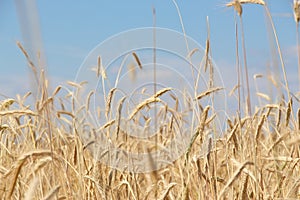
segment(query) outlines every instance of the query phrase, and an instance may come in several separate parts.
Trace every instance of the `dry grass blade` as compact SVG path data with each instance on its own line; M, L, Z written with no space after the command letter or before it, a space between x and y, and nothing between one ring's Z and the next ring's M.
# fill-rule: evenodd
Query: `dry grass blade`
M295 145L300 143L300 136L296 137L295 137L291 139L286 142L287 145Z
M134 52L132 52L132 54L140 69L142 69L142 65L140 60L136 53Z
M25 200L29 200L34 199L33 196L34 198L34 193L36 190L36 188L39 182L39 178L37 177L36 176L30 184L28 189L25 194Z
M293 186L292 186L287 194L287 198L292 199L299 199L300 193L300 178L299 178L294 182Z
M221 192L220 191L219 199L224 195L226 191L240 175L243 169L248 165L254 165L254 163L249 161L247 161L245 162L239 166L239 168L235 171L233 175L223 188Z
M283 156L280 156L276 157L262 157L262 159L266 160L277 161L286 162L290 162L299 161L300 159L300 158L295 158Z
M229 96L232 96L236 90L241 86L237 84L238 85L235 85L229 93Z
M225 89L221 87L215 87L217 88L212 88L204 92L203 92L196 97L197 100L199 100L204 97L210 95L212 93L216 92L220 90L221 90Z
M200 50L197 48L193 48L195 49L191 50L187 56L187 58L191 58L193 55L194 54L198 51Z
M44 200L50 200L54 198L55 196L56 195L57 195L61 186L59 185L58 185L55 187L50 191L49 192L44 198Z
M38 74L36 66L34 64L30 58L27 52L19 41L17 41L17 45L25 56L26 58L30 68L31 68L33 72L37 82L38 82Z
M158 198L160 200L165 200L163 199L167 198L167 196L170 190L176 185L178 184L174 183L170 183L164 190Z

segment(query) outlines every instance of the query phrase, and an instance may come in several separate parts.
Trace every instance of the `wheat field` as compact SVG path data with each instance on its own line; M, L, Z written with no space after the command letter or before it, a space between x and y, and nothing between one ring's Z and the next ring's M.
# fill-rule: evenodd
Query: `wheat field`
M14 97L0 100L0 199L137 199L164 199L168 200L185 199L300 199L300 118L299 99L290 90L284 64L281 65L283 81L277 84L272 78L270 85L282 85L281 89L283 95L280 101L274 101L266 94L258 93L256 98L268 99L269 103L262 105L252 105L250 101L250 93L241 93L242 89L249 91L249 85L242 82L241 76L247 77L243 81L249 79L248 74L241 75L237 69L240 83L230 92L236 94L238 107L237 114L226 118L225 134L219 137L208 137L208 134L219 135L215 130L213 125L215 118L212 111L213 107L199 104L200 111L194 133L184 154L164 168L143 173L135 173L124 170L118 170L99 162L89 150L90 143L83 142L81 134L87 129L92 132L92 126L83 113L89 110L89 104L92 93L84 97L85 104L79 106L75 103L79 97L79 91L84 87L84 83L68 82L50 89L48 79L35 63L31 61L22 44L18 43L38 84L35 94L31 91L22 96L18 94ZM126 148L133 152L150 151L161 148L155 145L150 149L143 149L144 144L129 137L122 130L120 115L124 99L115 99L118 103L116 118L110 118L112 110L111 103L117 88L113 88L108 93L104 112L108 122L99 128L107 135L113 134L111 140L121 147L126 140ZM131 120L138 116L141 110L146 109L154 103L163 102L162 96L168 94L173 88L164 88L136 106L127 116ZM236 9L238 16L242 15L242 7L244 3L257 4L264 7L271 24L272 20L267 5L262 1L232 1L226 5ZM166 144L173 138L171 120L168 115L164 120L169 128L158 138L159 142ZM194 96L196 100L211 96L224 89L220 87L212 87ZM299 15L299 2L295 1L294 6L295 23L298 29ZM277 40L276 29L273 27L275 45L278 56L282 59L281 50ZM210 65L209 46L210 41L208 36L206 43L206 60L205 65ZM134 51L132 55L141 71L143 62ZM104 70L99 68L96 72L97 77L106 77ZM174 116L181 114L174 107ZM35 99L33 103L28 103L29 98ZM243 65L246 73L247 65Z

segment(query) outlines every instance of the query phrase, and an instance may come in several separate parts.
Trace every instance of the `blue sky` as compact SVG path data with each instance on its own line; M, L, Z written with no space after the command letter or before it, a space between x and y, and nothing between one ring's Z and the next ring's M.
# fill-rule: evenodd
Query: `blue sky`
M76 2L69 0L61 1L54 0L50 1L37 1L37 7L42 41L47 61L47 67L51 83L55 86L68 80L74 80L78 69L90 51L97 45L111 36L130 29L153 26L152 7L155 7L157 26L182 32L180 21L175 7L172 1L151 0L147 1L134 0L128 1L102 1ZM206 24L206 19L208 15L210 24L212 56L222 74L226 86L229 90L235 85L235 35L234 10L225 6L227 0L209 0L203 1L191 0L189 1L178 1L178 5L181 11L186 33L204 47L207 33ZM18 93L25 94L30 88L30 72L23 55L16 45L16 41L24 42L15 3L17 1L0 0L0 95L2 100L3 95L13 97ZM246 41L248 65L251 77L257 73L266 74L266 67L271 61L271 57L265 13L263 7L256 5L244 5L243 19ZM296 45L296 30L292 12L292 0L271 0L267 1L273 17L284 56L290 82L295 86L297 68Z

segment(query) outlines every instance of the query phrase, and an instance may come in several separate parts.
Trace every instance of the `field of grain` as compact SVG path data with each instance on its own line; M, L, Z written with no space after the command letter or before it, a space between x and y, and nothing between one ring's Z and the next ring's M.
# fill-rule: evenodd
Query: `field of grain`
M47 78L37 64L32 62L21 43L17 44L27 60L38 87L36 91L27 93L23 96L17 95L13 98L0 100L0 199L146 199L247 199L300 199L300 120L299 97L290 90L280 47L274 26L272 26L275 50L281 62L281 73L282 81L278 82L270 78L269 83L274 86L279 86L283 96L279 101L270 99L268 94L257 93L256 97L269 100L266 104L254 105L255 100L250 99L249 79L245 53L244 58L237 67L237 86L229 93L236 95L237 110L235 115L226 117L226 126L222 135L215 130L214 120L216 119L211 105L201 105L201 99L212 96L224 89L218 86L213 86L198 93L193 98L196 103L195 121L193 133L183 154L176 160L164 167L146 172L135 173L131 171L115 169L96 159L90 148L96 141L85 141L82 135L88 131L91 136L101 132L111 142L128 151L148 153L160 149L162 144L168 144L176 132L176 123L173 118L184 115L174 107L166 105L162 97L170 92L173 88L164 88L157 91L139 104L128 115L128 120L133 120L156 103L163 103L161 126L165 125L158 134L144 143L127 136L122 127L121 112L124 99L114 99L117 105L114 109L111 103L117 88L108 91L104 111L107 121L102 127L95 127L89 120L90 102L93 92L84 97L84 103L80 104L78 100L85 83L68 82L50 89ZM226 4L237 11L237 19L242 25L242 6L246 3L263 6L269 21L273 25L272 19L267 6L262 0L239 0ZM206 43L204 67L210 69L210 40L208 36ZM294 5L295 27L298 28L299 16L299 2L295 1ZM138 67L142 70L143 61L133 51L132 56ZM97 77L105 78L106 73L99 65L95 72ZM146 165L155 165L156 160L150 157ZM237 26L238 33L243 33L242 26ZM164 110L169 111L173 115L165 115ZM247 49L242 45L242 52ZM241 41L236 41L243 44L244 36ZM35 102L28 101L31 97ZM145 144L152 141L151 145ZM139 76L138 72L133 76ZM117 154L114 160L118 160Z

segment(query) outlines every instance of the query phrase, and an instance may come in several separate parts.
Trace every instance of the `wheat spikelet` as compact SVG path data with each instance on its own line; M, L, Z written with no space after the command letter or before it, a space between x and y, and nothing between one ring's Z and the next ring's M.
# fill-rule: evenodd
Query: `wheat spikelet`
M233 0L233 1L226 4L227 7L234 7L234 8L240 17L242 14L242 10L243 12L241 2L238 0Z
M146 106L147 106L152 103L161 102L161 101L158 97L171 90L173 89L171 88L165 88L157 92L155 93L157 94L155 94L149 98L145 99L144 101L137 105L137 106L134 111L130 114L129 119L131 120L137 113L137 112Z
M209 60L209 56L210 46L210 42L209 37L206 41L205 54L205 64L204 71L206 72L208 66Z
M300 130L300 107L297 112L298 124L298 130Z
M10 110L8 111L0 111L0 116L15 115L30 115L34 116L38 114L30 110Z
M97 66L91 69L93 71L96 73L96 77L99 78L100 76L101 75L103 79L106 79L107 77L105 70L102 64L102 60L100 56L98 56L97 59Z
M134 52L132 52L132 54L140 69L142 69L142 65L140 60L136 53Z
M79 89L82 87L80 83L79 84L71 81L67 81L67 84L73 87L75 87Z
M56 87L52 95L52 96L56 96L59 91L61 90L62 86L60 85ZM23 96L23 98L24 98L24 97Z
M235 148L238 149L238 144L237 139L235 134L237 130L238 126L239 128L239 123L237 122L231 131L226 141L228 143L231 139L232 137L234 144Z
M281 122L280 124L281 120L281 114L282 112L280 108L278 108L278 112L276 125L277 129L279 129Z
M208 91L203 92L196 97L197 100L199 100L204 97L211 94L212 93L216 92L220 90L221 90L225 89L221 87L215 87L217 88L213 88L206 90Z
M107 128L116 122L114 121L116 120L112 120L106 123L101 127L98 129L101 130L106 129Z
M144 107L150 105L148 104L160 102L162 101L159 98L155 97L151 97L144 100L144 101L137 105L135 109L129 116L129 120L131 120L138 112L139 111L144 108Z
M262 0L233 0L225 5L228 7L235 6L233 5L237 3L244 4L254 4L265 5L265 2Z
M242 195L241 199L248 199L247 189L249 176L247 174L243 175L245 176L243 183L242 190Z
M98 56L97 59L97 65L96 76L99 77L101 73L102 61L100 56Z
M109 92L108 96L107 97L105 108L106 109L105 112L106 117L108 118L108 114L109 114L111 108L111 104L113 95L117 88L112 88Z
M260 123L259 121L256 131L255 136L256 142L258 139L260 134L259 134L261 130L265 120L266 116L264 114L261 118Z
M262 78L264 76L261 74L254 74L253 76L253 80L254 79Z
M171 90L173 89L171 88L165 88L159 91L154 95L153 94L153 98L156 98Z
M247 4L245 3L252 4L256 4L265 5L265 2L262 0L239 0L241 4Z
M285 125L288 126L291 114L292 110L292 106L293 104L292 97L288 103L288 107L286 113L286 121Z
M233 0L225 5L228 7L234 7L234 8L240 17L242 14L242 4L254 4L265 5L265 2L262 0Z
M68 111L63 110L59 110L57 111L57 115L59 118L61 114L64 114L69 116L73 118L75 118L75 115L72 113Z
M195 141L197 137L201 134L200 142L202 142L202 135L204 131L205 127L206 124L205 124L208 114L208 112L210 108L210 106L207 106L202 113L200 121L200 125L199 125L198 129L191 139L191 140L188 147L186 152L185 155L185 166L186 166L188 161L189 155L190 152Z
M121 98L118 104L119 105L117 111L118 109L117 118L117 126L116 134L117 138L120 130L121 115L123 104L126 98L127 97L123 97L122 100Z
M263 98L268 101L271 101L271 99L268 95L263 93L257 92L256 95L262 98Z
M4 100L4 101L0 103L0 110L4 110L9 108L15 101L14 99L8 99Z
M299 23L300 17L300 1L298 0L294 0L293 7L294 15L294 19L296 23Z

